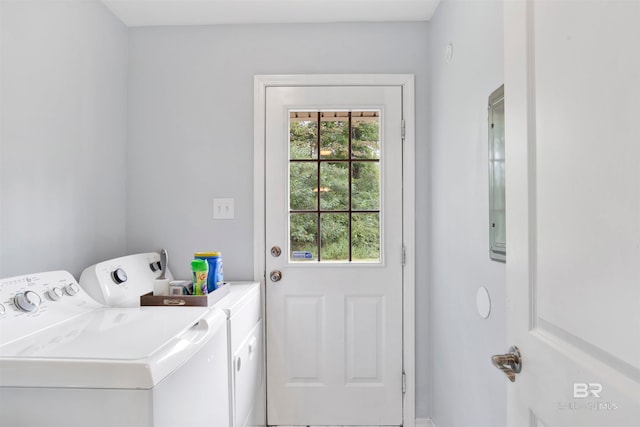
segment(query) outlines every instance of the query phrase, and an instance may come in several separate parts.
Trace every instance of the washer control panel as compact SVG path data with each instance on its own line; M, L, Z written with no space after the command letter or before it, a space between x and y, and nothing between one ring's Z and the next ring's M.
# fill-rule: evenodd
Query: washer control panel
M0 335L0 345L4 344L18 338L69 319L85 312L94 310L103 307L86 293L82 291L74 277L67 271L54 271L13 277L0 280L0 328L4 331Z

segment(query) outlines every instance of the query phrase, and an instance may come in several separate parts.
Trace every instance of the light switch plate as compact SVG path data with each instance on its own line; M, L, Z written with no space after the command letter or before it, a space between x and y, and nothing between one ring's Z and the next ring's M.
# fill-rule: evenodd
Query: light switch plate
M214 198L213 203L213 219L234 219L234 198Z

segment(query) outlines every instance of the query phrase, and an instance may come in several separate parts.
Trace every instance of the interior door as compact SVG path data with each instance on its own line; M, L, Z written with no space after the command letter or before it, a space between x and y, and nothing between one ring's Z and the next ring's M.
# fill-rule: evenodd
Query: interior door
M522 355L522 371L508 387L508 426L635 426L640 424L640 53L640 1L532 1L505 2L505 87L506 137L508 342L519 347Z
M402 87L374 87L268 87L266 94L266 222L267 416L269 425L402 425L402 263Z

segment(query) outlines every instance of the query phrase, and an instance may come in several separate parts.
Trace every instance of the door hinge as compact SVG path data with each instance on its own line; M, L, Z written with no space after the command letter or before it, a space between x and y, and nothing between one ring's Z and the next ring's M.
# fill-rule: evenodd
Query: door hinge
M404 245L402 248L402 266L404 267L406 264L406 248Z
M403 141L405 139L406 131L406 126L404 118L401 122L401 137Z
M403 394L406 393L406 374L403 370L402 377L402 392Z

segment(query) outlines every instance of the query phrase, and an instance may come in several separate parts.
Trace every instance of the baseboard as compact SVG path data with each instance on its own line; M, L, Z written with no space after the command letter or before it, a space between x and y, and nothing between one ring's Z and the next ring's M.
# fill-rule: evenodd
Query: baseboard
M427 418L420 418L415 420L415 427L435 427L431 419Z
M435 427L435 426L431 420L431 419L427 418L425 419L417 419L416 418L414 427ZM284 426L278 425L280 426L268 426L271 427L300 427L298 426ZM316 427L342 427L340 426L313 426ZM344 427L349 427L347 426L341 426ZM389 426L387 427L391 427L393 426Z

